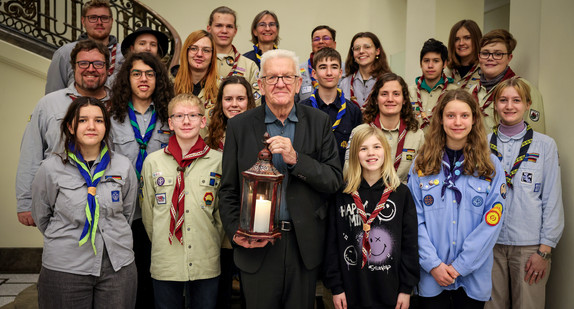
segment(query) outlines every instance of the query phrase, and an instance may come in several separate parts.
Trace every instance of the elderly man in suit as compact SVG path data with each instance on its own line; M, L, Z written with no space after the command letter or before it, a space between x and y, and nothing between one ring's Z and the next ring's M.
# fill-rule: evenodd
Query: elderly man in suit
M301 85L296 54L285 50L273 50L264 54L261 61L262 70L258 81L260 88L266 99L266 104L230 119L227 130L223 161L223 174L220 192L220 210L224 227L235 248L234 259L241 272L243 286L248 308L313 308L316 281L323 255L327 209L328 205L326 198L342 186L342 174L335 141L328 116L318 110L302 105L295 105L294 98ZM242 177L241 172L246 170L256 162L258 152L264 147L262 140L266 131L272 136L268 140L275 167L285 175L280 204L282 238L272 243L268 241L250 241L245 237L237 234L239 219Z

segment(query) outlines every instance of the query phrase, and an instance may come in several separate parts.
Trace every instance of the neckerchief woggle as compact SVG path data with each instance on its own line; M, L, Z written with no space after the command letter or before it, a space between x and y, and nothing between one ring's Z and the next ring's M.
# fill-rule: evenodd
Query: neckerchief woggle
M134 108L131 100L128 104L129 108L128 113L131 125L134 133L135 139L139 146L139 151L135 167L138 179L140 178L143 162L147 156L147 145L150 140L156 125L157 115L155 108L152 109L152 113L150 123L147 128L144 136L142 137L139 125L136 117Z
M526 157L527 152L532 142L533 136L533 130L529 124L525 121L526 127L526 132L523 138L519 152L518 156L515 160L510 172L509 174L505 169L505 174L506 182L509 188L513 188L512 180L514 176L517 172L519 167ZM491 152L497 156L500 161L504 160L503 159L503 155L498 151L497 147L498 129L497 125L493 130L490 141L490 146Z
M428 116L426 114L424 111L422 103L421 93L420 92L422 87L422 83L425 79L424 80L424 76L421 76L418 81L416 87L417 100L416 104L417 104L420 110L420 114L423 121L423 122L420 127L422 129L429 125L432 114ZM436 102L440 102L440 101L442 97L445 93L447 89L448 83L448 79L444 73L443 72L441 77L444 81L443 86L443 88ZM434 113L434 112L436 105L435 105L432 110L431 112Z
M369 236L372 223L384 207L385 204L389 196L392 191L389 187L385 187L382 195L380 200L371 214L368 219L367 217L364 206L359 195L358 191L354 191L351 195L356 205L359 214L362 220L363 224L362 251L362 263L361 268L363 268L368 258L371 254L371 248L369 240Z
M259 47L258 43L254 45L253 44L254 51L255 53L258 66L260 65L261 57L262 57L262 53ZM278 48L277 45L274 44L273 46L273 50L277 49Z
M80 173L86 182L87 188L87 201L85 209L86 218L82 232L79 241L79 246L82 246L90 237L95 256L97 253L95 243L95 239L100 212L98 199L96 197L96 187L102 178L110 161L110 156L107 145L102 142L100 156L99 154L100 161L96 166L96 167L92 176L86 162L79 151L76 155L73 145L70 145L70 150L67 154L69 158L75 162Z
M406 137L407 130L406 129L406 124L402 118L400 118L399 131L399 135L397 144L397 148L395 154L394 167L395 171L398 171L398 168L400 164L402 157L403 149ZM380 113L378 113L374 121L370 123L371 126L382 130L382 126L380 120Z
M241 55L233 45L231 46L234 53L234 63L227 77L233 76L236 70L238 65L238 61Z
M442 162L443 166L443 171L445 175L445 179L441 191L441 197L444 198L444 195L447 188L453 190L455 195L455 199L459 205L462 199L462 194L460 190L456 186L455 182L461 175L463 171L464 154L462 154L458 161L454 162L454 168L451 173L451 164L450 159L445 149L444 151Z
M332 126L332 131L336 131L335 130L340 124L342 117L345 115L346 111L346 101L343 93L341 89L337 88L338 95L340 99L341 104L341 108L338 111L336 119ZM310 99L313 107L318 109L319 107L317 102L316 95L318 93L318 89L315 89L315 90L311 96Z

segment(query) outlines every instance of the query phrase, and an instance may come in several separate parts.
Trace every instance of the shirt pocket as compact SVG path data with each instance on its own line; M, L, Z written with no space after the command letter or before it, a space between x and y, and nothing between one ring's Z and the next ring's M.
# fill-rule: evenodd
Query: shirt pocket
M100 206L100 210L102 215L109 216L116 216L123 215L123 194L122 189L126 181L111 177L106 179L101 180L96 193L96 197Z
M78 226L83 225L85 221L86 215L85 211L87 203L87 188L86 183L78 178L68 177L60 177L58 180L59 191L55 203L55 210L54 210L58 217L61 217L64 222L70 222Z
M446 204L443 200L441 196L441 190L442 186L440 181L436 175L435 175L434 179L432 176L420 179L419 187L421 188L421 201L423 208L425 212L432 212L446 208Z
M166 147L172 134L171 135L171 131L162 129L157 129L156 127L155 131L156 134L152 135L152 136L149 143L148 142L147 153L149 154L156 151Z
M215 206L214 200L218 189L220 184L221 176L220 174L213 172L208 173L210 174L204 174L199 177L199 183L200 189L202 196L200 196L201 200L200 203L203 209L213 209Z
M131 162L135 162L136 157L139 153L139 147L136 142L132 131L130 135L118 134L114 134L112 143L114 151L128 157ZM129 150L132 149L132 151Z
M175 189L176 177L174 176L160 176L153 179L153 183L155 194L155 199L154 203L155 207L161 208L165 207L167 208L171 207L172 202L171 199Z
M58 113L49 118L47 128L45 141L48 142L48 147L45 151L45 155L53 152L57 153L62 151L64 147L61 147L62 143L60 143L61 132L60 125L65 115L62 113Z
M491 189L491 183L485 180L480 179L476 177L470 177L468 181L469 190L467 191L469 195L467 198L469 199L469 202L461 201L463 207L467 210L478 216L482 216L485 211L485 207L489 209L491 205L485 205L487 201L487 196ZM460 188L464 196L464 189ZM463 195L463 199L465 198Z

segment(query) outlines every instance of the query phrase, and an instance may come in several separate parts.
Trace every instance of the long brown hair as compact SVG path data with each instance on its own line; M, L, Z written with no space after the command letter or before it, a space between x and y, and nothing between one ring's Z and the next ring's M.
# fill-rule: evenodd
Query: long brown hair
M372 70L371 75L376 78L385 73L391 72L390 66L387 61L387 57L385 52L379 39L374 33L370 32L358 32L352 39L348 52L345 69L346 75L347 77L355 73L359 70L359 64L355 61L353 51L354 42L359 38L369 38L373 42L375 49L379 49L380 51L378 58L374 61Z
M214 100L217 95L217 84L218 80L217 65L217 59L215 45L211 34L204 30L199 30L191 33L184 42L180 56L180 67L176 76L174 84L175 94L188 93L193 93L193 83L191 77L191 72L188 60L188 51L191 46L199 40L205 37L209 38L212 50L211 61L209 65L207 74L204 77L201 82L204 88L206 101Z
M407 84L402 77L394 73L385 73L375 82L373 89L365 105L365 109L363 115L363 119L364 123L369 123L373 122L379 113L378 98L379 91L384 85L386 83L390 81L398 81L402 89L403 103L400 113L400 117L405 123L408 130L415 132L419 129L418 123L414 115L413 109L410 101L410 97Z
M415 169L420 175L425 176L437 174L441 172L441 163L446 145L446 134L443 128L442 122L444 109L449 102L456 100L461 101L469 105L472 114L473 124L463 148L464 162L464 174L471 175L477 174L479 176L491 176L495 174L495 169L494 165L490 159L490 152L483 123L483 116L478 104L471 94L462 89L447 91L437 105L435 115L431 120L429 131L425 135L425 141L419 152L414 164Z
M471 39L471 44L473 49L472 54L473 60L473 64L478 63L478 55L480 51L480 42L482 37L482 33L479 27L475 21L471 20L461 20L453 25L450 31L449 39L448 44L448 50L449 60L446 66L451 70L462 66L461 60L456 53L456 49L455 45L456 41L456 34L461 28L465 28L470 33Z
M219 142L222 140L225 133L228 119L224 114L222 105L224 88L228 85L235 84L240 84L245 88L247 99L247 110L251 109L256 107L255 100L253 96L251 86L245 78L241 76L231 76L224 79L223 80L219 88L217 99L213 108L213 113L210 124L208 126L208 138L205 140L208 146L213 149L219 149Z

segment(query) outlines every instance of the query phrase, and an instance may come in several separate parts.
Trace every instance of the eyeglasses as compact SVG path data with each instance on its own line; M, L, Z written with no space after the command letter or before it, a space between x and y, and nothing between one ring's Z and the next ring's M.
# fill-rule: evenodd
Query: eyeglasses
M315 36L317 37L313 37L312 41L314 42L318 42L322 41L327 42L332 40L333 39L329 36L325 36L321 37L319 36Z
M96 69L103 69L105 66L105 62L103 61L77 61L76 63L80 69L87 69L91 64Z
M87 15L89 16L85 16L90 23L95 23L99 20L98 19L103 23L107 23L111 21L112 17L108 15L99 15L101 16L95 15Z
M148 79L153 79L157 76L156 75L155 71L151 70L144 71L136 70L132 70L130 74L134 79L141 79L144 73L145 75Z
M199 113L195 114L181 114L177 113L179 114L174 114L169 117L174 121L179 123L184 121L184 118L187 117L191 122L195 121L199 121L204 115Z
M195 45L193 45L188 48L188 51L191 51L191 53L195 54L201 49L201 51L205 54L211 54L213 50L212 48L206 47L201 48L197 46Z
M371 48L374 46L370 44L365 44L363 45L357 45L352 47L352 50L358 52L362 49L362 48L366 50Z
M280 79L282 79L284 84L289 85L294 83L297 77L296 75L288 75L284 76L266 76L262 77L263 81L264 79L266 83L270 85L274 85L277 84Z
M264 23L266 22L261 22L257 24L257 27L265 28L270 27L268 28L273 28L277 27L277 23L276 22Z
M482 59L488 59L492 54L493 59L496 60L500 60L502 59L504 55L510 55L511 53L496 52L490 53L492 52L482 51L479 53L479 57Z

